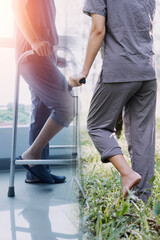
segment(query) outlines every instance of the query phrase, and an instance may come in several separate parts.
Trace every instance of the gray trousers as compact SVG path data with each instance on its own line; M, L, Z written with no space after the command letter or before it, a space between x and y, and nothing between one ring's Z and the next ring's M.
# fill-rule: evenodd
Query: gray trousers
M88 118L87 126L89 134L95 146L100 153L102 162L107 163L109 158L119 154L123 154L115 136L115 125L120 112L123 110L123 115L125 127L125 135L127 140L129 153L130 153L132 166L133 170L139 173L142 177L142 181L135 188L136 193L141 197L143 201L147 201L151 193L152 186L149 182L154 175L155 149L155 117L156 95L157 84L155 79L151 81L147 81L123 83L108 83L98 82L91 102Z
M69 91L69 87L67 81L63 75L59 70L56 65L56 60L55 56L39 57L38 55L34 55L27 58L29 60L22 64L21 73L25 80L29 85L31 93L32 107L32 111L30 128L29 137L29 144L31 145L34 141L40 132L49 116L51 116L56 123L64 127L68 127L74 116L73 103L73 98ZM49 156L49 144L47 144L43 150L41 154L41 159L47 159ZM27 170L27 179L35 179L35 177ZM50 172L49 166L47 164L46 167Z
M53 120L59 125L63 127L68 127L72 120L74 116L73 107L73 98L69 91L69 86L67 81L62 73L61 73L56 64L56 60L54 54L53 56L39 57L37 54L32 56L28 57L28 61L22 64L21 70L21 74L32 90L34 95L36 95L39 99L50 111L50 115ZM45 117L42 111L38 121L44 122Z

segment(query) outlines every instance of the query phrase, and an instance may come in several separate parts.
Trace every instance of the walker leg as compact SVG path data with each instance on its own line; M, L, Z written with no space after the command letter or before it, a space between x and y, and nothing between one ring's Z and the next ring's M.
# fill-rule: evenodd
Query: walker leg
M13 131L13 137L12 148L12 152L10 164L10 171L9 184L8 193L8 197L14 197L15 195L14 186L15 170L15 147L16 149L15 142L15 138L17 126L14 126ZM16 120L17 116L17 114L15 117Z
M15 170L15 157L16 147L16 143L17 127L17 120L18 114L17 107L18 107L16 103L15 105L14 122L13 126L12 141L12 152L11 154L10 169L9 186L8 193L8 197L14 197L15 195L14 186Z
M10 187L8 189L8 197L14 197L15 195L14 186Z
M8 197L14 197L15 195L14 184L15 170L15 166L13 161L11 159L10 168L10 177L9 184L8 193Z
M13 122L12 139L11 157L10 168L10 175L9 182L8 197L14 197L15 195L14 186L15 168L15 159L16 149L17 127L18 111L18 107L19 89L19 81L20 77L19 73L19 69L17 70L16 79L15 95L14 104L14 117Z

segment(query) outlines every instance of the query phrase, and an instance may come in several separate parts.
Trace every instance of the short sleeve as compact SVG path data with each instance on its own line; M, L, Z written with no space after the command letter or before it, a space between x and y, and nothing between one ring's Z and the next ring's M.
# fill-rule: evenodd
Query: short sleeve
M84 13L90 16L91 16L92 13L98 14L106 17L107 11L107 6L106 1L108 0L85 0L85 4L83 10Z

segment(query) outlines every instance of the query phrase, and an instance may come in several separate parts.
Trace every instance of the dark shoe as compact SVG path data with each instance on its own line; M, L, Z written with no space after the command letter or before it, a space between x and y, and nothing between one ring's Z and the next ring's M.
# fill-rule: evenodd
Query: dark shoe
M58 176L51 174L52 177L56 184L57 183L64 183L66 179L66 177L64 176Z
M30 167L27 165L21 165L25 168L32 174L37 177L37 180L39 180L44 183L48 183L53 184L55 183L55 179L54 181L51 175L46 169L43 165L38 165L31 167ZM19 160L23 160L21 156L20 156L16 159Z
M27 171L26 173L26 177L25 182L28 183L41 183L43 182L34 175L30 173L32 172ZM66 177L64 176L58 176L51 174L51 172L50 167L49 169L47 165L43 165L45 168L50 174L55 182L56 183L64 183L66 179Z
M32 174L32 178L29 178L27 175L27 178L25 180L26 183L33 184L39 183L43 183L45 182L41 180L36 177ZM66 179L66 177L64 176L58 176L51 174L49 175L51 175L53 180L55 184L62 183L64 183Z

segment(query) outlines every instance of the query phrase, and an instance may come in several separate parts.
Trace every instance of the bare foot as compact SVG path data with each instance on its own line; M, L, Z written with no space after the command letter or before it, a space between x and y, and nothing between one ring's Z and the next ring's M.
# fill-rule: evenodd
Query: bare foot
M127 175L128 176L124 176L122 177L123 191L123 195L125 199L128 195L128 193L127 189L130 190L140 182L142 178L141 177L137 172L133 171L133 172Z
M32 159L37 160L35 159L40 159L41 157L37 154L32 153L29 148L22 154L22 158L23 160L28 159L26 160ZM36 165L32 165L30 164L27 166L32 167Z

